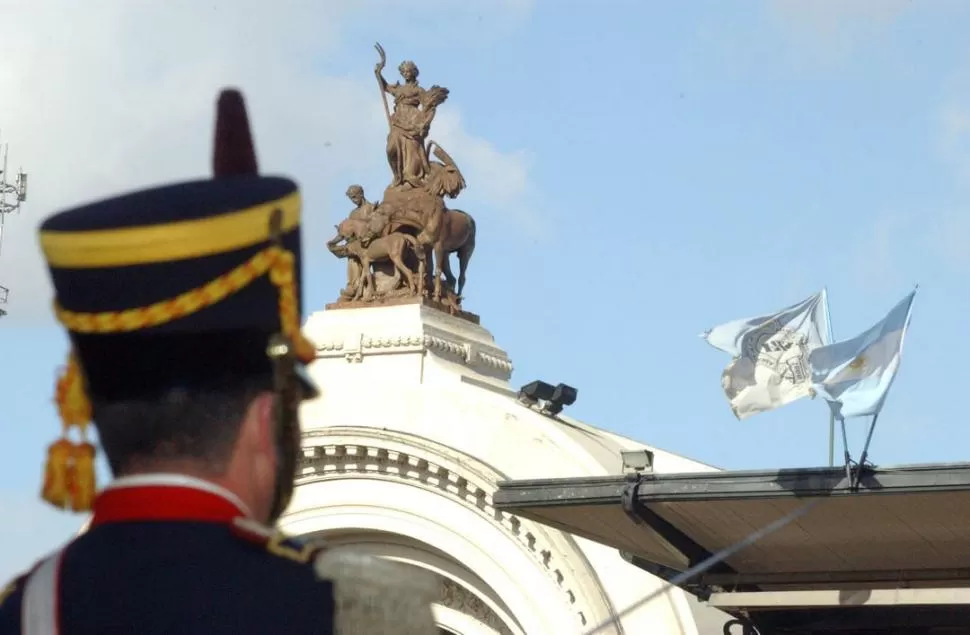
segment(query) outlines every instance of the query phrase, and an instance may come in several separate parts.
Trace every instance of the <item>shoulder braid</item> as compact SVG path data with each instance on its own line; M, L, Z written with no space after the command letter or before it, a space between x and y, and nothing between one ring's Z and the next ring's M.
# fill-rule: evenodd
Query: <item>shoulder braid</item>
M252 544L263 547L273 555L303 564L310 564L316 555L327 548L327 543L320 539L301 539L289 537L284 534L251 519L237 518L232 522L232 532L238 537Z

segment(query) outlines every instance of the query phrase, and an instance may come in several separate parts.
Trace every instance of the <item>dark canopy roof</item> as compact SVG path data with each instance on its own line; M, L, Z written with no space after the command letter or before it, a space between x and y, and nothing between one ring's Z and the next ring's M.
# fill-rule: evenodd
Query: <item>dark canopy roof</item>
M857 488L851 487L844 468L644 475L637 481L630 476L514 481L501 483L494 502L498 508L616 548L635 564L668 579L812 500L821 499L808 513L746 548L684 587L706 598L712 593L725 610L764 609L809 608L785 594L826 590L970 587L970 463L865 469ZM786 592L771 600L770 607L740 606L727 599L726 591L757 593L740 597L766 597L763 592ZM837 593L824 600L839 605L846 595Z

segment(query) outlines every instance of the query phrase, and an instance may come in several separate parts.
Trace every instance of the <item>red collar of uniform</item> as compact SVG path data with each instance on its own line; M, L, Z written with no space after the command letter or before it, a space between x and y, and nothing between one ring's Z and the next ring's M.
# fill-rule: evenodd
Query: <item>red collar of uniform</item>
M113 522L161 521L187 521L227 523L240 516L250 516L244 505L231 494L211 484L186 477L146 475L119 480L101 492L95 500L90 527Z

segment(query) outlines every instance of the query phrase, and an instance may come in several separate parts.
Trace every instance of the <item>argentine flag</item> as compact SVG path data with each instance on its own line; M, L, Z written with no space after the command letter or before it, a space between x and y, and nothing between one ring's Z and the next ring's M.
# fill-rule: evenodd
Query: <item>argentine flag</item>
M809 364L812 374L813 389L828 402L836 418L871 416L879 414L899 367L905 334L909 324L913 301L918 289L914 289L890 311L884 319L860 335L848 340L817 348L809 353Z

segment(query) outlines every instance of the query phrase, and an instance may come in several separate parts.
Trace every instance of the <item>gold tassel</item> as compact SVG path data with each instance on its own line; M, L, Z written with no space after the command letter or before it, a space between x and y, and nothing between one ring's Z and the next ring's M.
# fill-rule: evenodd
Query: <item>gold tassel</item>
M72 501L72 509L77 512L91 511L96 492L96 482L95 461L96 449L93 444L86 442L74 445L72 449L73 459L73 464L69 469L70 474L69 483Z
M74 444L66 438L62 438L49 446L42 494L42 498L58 508L66 508L70 500L70 462L73 451Z
M56 400L63 427L61 438L49 446L43 487L41 496L44 500L61 509L69 508L80 512L89 511L92 507L96 489L95 446L86 440L86 433L91 419L91 406L84 388L80 367L72 351L65 371L56 383ZM77 427L82 438L80 443L73 442L67 437L72 427Z
M65 427L78 426L84 433L91 417L91 406L84 388L81 371L73 350L69 357L67 367L57 383L56 390L56 399L61 419Z

